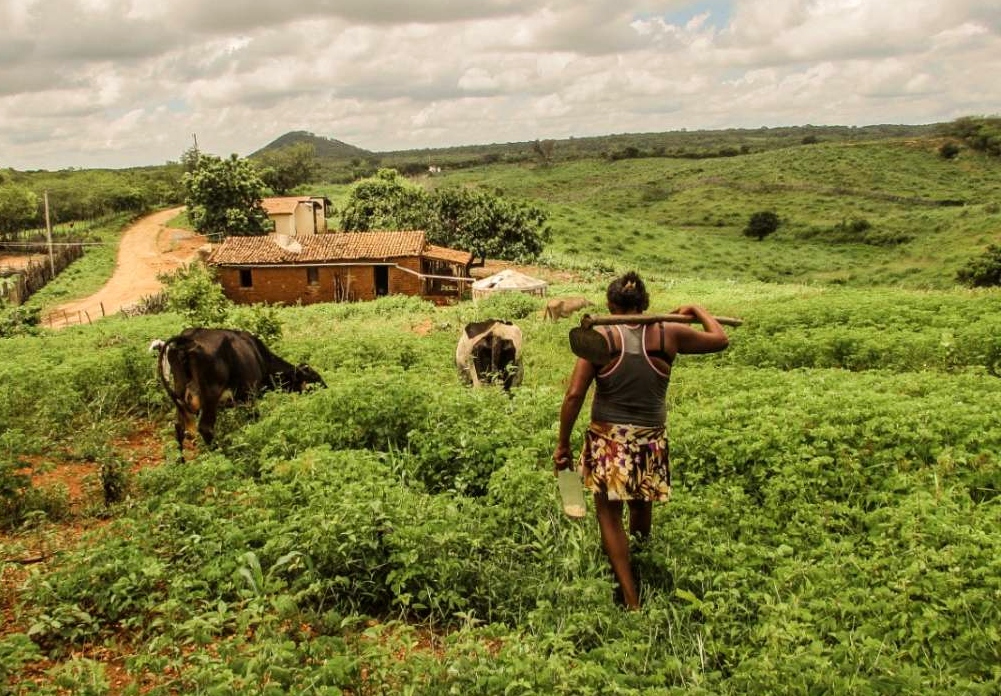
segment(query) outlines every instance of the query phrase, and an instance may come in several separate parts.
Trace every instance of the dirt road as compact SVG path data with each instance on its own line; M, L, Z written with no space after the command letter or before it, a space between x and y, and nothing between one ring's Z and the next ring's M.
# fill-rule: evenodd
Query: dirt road
M174 208L150 215L140 220L122 234L114 274L100 290L91 296L59 305L44 316L42 324L56 328L81 323L97 321L103 316L117 313L124 307L134 304L143 297L157 293L162 287L157 274L172 271L194 259L206 239L187 230L166 227L166 223L184 208Z

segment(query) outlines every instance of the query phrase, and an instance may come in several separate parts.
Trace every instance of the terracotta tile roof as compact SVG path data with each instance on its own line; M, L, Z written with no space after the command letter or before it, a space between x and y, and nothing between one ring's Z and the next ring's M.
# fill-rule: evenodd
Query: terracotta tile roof
M297 206L303 202L310 202L312 199L308 196L291 196L287 197L270 197L262 199L262 206L268 215L285 214L293 214Z
M471 252L457 250L440 246L428 244L425 248L422 256L429 259L444 261L450 263L462 264L464 265L470 263L472 259Z
M383 231L348 233L342 232L301 235L292 238L274 235L245 237L229 236L210 253L207 262L212 265L310 264L359 260L374 261L392 258L419 256L425 247L425 233L421 231ZM280 244L284 240L288 243Z

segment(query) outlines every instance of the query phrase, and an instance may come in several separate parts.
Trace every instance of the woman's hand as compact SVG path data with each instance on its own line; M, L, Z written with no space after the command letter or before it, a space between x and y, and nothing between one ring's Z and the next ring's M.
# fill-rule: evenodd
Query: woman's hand
M671 330L671 335L678 353L688 353L693 354L718 352L728 347L729 340L724 330L715 317L699 304L681 305L674 313L692 317L702 325L705 331L698 331L689 326L674 324Z
M700 317L700 310L704 315L705 309L698 305L691 304L678 307L673 313L698 318Z
M555 450L552 458L554 463L554 476L558 475L559 471L572 467L572 457L569 445L558 445Z

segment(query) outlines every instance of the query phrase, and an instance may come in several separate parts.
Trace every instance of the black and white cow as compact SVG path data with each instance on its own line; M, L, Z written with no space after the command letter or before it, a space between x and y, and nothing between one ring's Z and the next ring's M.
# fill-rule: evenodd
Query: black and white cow
M183 442L186 435L194 439L195 421L198 417L197 429L208 446L213 442L218 409L222 405L250 402L262 392L273 389L300 392L309 384L315 383L326 386L321 376L306 364L295 366L273 354L256 335L240 330L199 328L187 328L178 335L163 341L154 341L150 348L159 350L158 370L161 383L177 409L175 431L183 462Z
M455 357L456 365L462 378L469 384L473 385L501 383L505 391L521 384L523 376L522 351L522 333L519 327L510 322L494 319L467 324L460 335Z

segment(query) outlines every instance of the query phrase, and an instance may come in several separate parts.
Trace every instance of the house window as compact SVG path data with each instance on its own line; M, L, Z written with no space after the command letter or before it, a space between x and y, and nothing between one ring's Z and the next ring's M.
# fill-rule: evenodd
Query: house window
M307 281L309 285L319 285L319 267L307 267Z
M240 286L244 288L248 288L253 287L252 277L252 273L251 269L240 269Z

